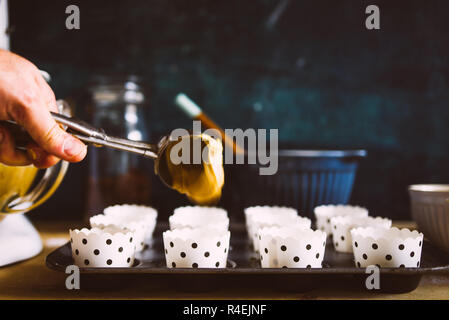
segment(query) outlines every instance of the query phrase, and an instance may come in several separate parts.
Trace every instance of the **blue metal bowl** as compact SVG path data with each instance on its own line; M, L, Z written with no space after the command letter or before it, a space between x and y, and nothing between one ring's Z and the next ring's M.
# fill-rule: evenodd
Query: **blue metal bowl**
M239 200L241 207L256 205L282 205L296 208L300 214L304 216L313 217L313 210L316 206L324 204L347 204L350 198L355 178L359 160L367 155L366 150L313 150L283 149L278 152L279 158L278 162L279 166L277 174L264 176L259 174L259 165L247 165L244 169L235 164L227 178L229 187L226 191L233 193L234 200Z

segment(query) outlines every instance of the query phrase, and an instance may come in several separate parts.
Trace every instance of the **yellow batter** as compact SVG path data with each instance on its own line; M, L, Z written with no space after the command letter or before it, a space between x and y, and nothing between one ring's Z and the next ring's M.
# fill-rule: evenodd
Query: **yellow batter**
M223 155L223 147L221 141L215 139L205 134L193 135L189 137L192 141L196 139L201 139L201 152L207 150L206 158L202 157L201 164L192 164L193 160L188 164L181 163L175 165L170 159L170 154L171 150L179 141L174 142L167 146L163 159L160 159L159 170L161 174L168 174L171 178L171 187L181 193L186 194L189 199L196 203L204 205L209 205L217 203L221 197L221 191L224 184Z

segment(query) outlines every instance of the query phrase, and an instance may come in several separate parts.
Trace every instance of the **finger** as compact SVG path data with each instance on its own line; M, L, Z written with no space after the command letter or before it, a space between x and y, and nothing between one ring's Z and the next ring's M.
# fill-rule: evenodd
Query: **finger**
M44 168L48 168L56 164L60 161L60 159L54 156L47 153L47 152L37 145L33 143L34 144L29 144L27 147L27 155L28 157L32 162L35 167L43 169Z
M33 143L27 146L28 155L33 158L33 165L39 168L47 168L52 166L58 163L60 159L50 154L40 147ZM43 99L46 103L48 110L54 112L58 113L59 112L54 92L49 85L40 72L35 72L35 80L36 84L40 87L41 91L40 91Z
M31 162L27 156L25 152L15 149L15 142L12 136L9 131L5 128L0 126L0 162L7 165L12 166L23 166L31 164Z
M55 94L51 88L42 76L39 71L36 71L35 76L35 81L37 85L40 89L40 93L42 97L42 98L45 102L45 106L47 107L49 111L58 112L58 108L56 102Z
M42 108L42 105L36 105L36 104L30 107L26 106L15 106L13 109L13 118L23 126L37 144L50 154L70 162L77 162L82 160L85 156L87 152L87 148L85 144L71 135L62 130L59 125L55 122L47 108Z

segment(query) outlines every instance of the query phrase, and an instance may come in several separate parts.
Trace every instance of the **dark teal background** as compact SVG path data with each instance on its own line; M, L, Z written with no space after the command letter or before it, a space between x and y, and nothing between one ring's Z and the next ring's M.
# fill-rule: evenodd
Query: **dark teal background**
M52 86L59 98L72 95L85 85L89 76L95 72L114 71L142 74L151 90L151 115L149 123L155 135L180 126L190 128L192 123L173 106L173 96L181 90L196 100L223 127L279 128L281 141L294 143L304 147L366 148L370 155L361 164L351 202L368 206L373 214L403 219L409 218L407 185L414 183L449 183L449 60L449 1L424 1L290 0L276 23L270 24L270 17L281 0L235 0L219 1L177 0L77 1L47 0L43 1L11 0L10 17L13 28L12 50L24 56L53 75ZM38 218L49 218L49 212L68 206L64 218L82 215L82 198L66 196L83 187L84 164L73 165L63 187L53 199L34 214ZM81 11L81 30L71 31L65 29L65 7L70 4L78 4ZM370 31L365 28L365 9L368 4L379 5L381 13L381 29ZM83 117L82 105L77 107L78 116Z

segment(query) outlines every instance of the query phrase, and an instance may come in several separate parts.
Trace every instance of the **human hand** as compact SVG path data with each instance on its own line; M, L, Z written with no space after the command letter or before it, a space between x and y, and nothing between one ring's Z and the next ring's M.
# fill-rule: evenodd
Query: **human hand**
M0 120L14 120L26 130L35 142L27 146L27 152L20 151L15 148L14 138L6 128L0 126L0 163L13 166L33 164L40 168L46 168L55 164L61 159L71 162L81 161L86 155L87 149L86 145L73 136L65 132L52 118L50 111L58 112L54 93L41 75L37 67L27 60L8 51L0 50Z

